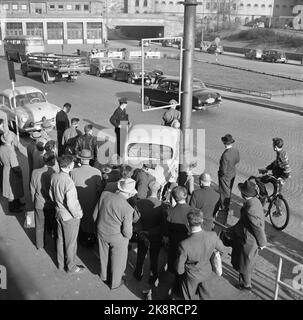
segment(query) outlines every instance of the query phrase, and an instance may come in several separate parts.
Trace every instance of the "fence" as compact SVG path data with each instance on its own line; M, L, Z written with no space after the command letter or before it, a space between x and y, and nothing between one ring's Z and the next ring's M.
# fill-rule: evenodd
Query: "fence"
M266 248L262 250L265 250L279 257L279 262L276 275L275 282L274 300L277 300L278 298L280 286L283 287L287 288L289 290L294 292L299 295L303 297L303 292L300 291L294 288L281 280L281 274L283 262L283 258L284 259L296 265L302 265L299 262L283 254L276 250L269 247L266 247ZM214 223L218 226L223 229L227 229L228 228L224 225L214 220ZM266 276L272 279L271 275L265 272L258 270L261 273Z

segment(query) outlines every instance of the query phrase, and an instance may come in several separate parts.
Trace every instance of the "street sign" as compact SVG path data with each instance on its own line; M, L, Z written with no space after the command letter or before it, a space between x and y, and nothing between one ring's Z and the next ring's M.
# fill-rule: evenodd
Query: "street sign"
M14 62L10 60L7 61L8 63L9 79L14 82L16 82L15 72L14 67Z

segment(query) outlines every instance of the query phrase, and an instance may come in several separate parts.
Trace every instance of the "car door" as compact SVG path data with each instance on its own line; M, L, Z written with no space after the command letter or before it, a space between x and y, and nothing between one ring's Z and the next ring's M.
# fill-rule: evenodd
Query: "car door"
M123 79L122 79L123 81L127 81L129 73L130 73L131 69L131 65L129 63L125 63L124 66L123 75Z
M164 79L163 79L159 81L157 89L153 92L153 96L152 100L161 104L166 105L170 101L169 96L169 86L170 82L168 80Z

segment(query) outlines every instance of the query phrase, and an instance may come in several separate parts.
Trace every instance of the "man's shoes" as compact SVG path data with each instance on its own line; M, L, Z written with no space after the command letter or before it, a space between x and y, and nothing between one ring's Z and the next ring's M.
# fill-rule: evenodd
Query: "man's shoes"
M242 284L237 284L235 287L239 290L241 290L252 291L252 287L250 286L245 286Z
M134 270L133 275L134 276L136 280L141 281L143 277L143 274L139 275L136 270L135 272Z
M85 272L86 268L82 265L77 265L71 270L67 272L70 274L80 274L84 272Z
M121 287L125 284L125 280L123 278L120 283L117 287L111 287L111 290L115 290Z

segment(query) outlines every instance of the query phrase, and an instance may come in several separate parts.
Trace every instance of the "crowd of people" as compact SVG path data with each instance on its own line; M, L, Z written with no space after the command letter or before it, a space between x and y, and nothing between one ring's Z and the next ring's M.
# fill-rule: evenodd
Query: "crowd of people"
M84 127L84 134L78 129L79 119L74 117L69 121L68 114L72 106L67 102L56 116L57 142L50 137L51 124L47 121L43 122L41 131L30 133L31 141L27 147L28 168L30 176L30 190L35 213L36 246L38 250L43 250L47 232L56 242L57 268L70 274L78 274L85 271L85 266L77 264L77 242L91 250L98 245L100 261L100 279L114 291L125 283L124 273L126 268L130 241L137 243L137 259L133 276L138 281L142 281L145 260L148 250L150 258L149 285L154 286L158 285L160 277L159 256L162 249L167 253L167 271L174 275L174 284L170 291L186 299L201 299L216 298L211 284L213 273L210 259L215 249L223 253L223 246L227 244L220 232L214 232L214 219L218 219L226 225L236 173L236 167L240 160L239 152L234 145L235 141L231 135L227 134L221 138L225 149L220 159L218 174L219 188L218 192L213 188L211 175L204 171L199 177L199 187L195 188L192 170L197 163L191 165L185 185L178 185L178 181L169 183L164 189L150 172L152 164L144 162L142 168L136 169L126 165L117 166L106 164L101 169L96 165L97 155L97 140L89 124ZM232 265L239 273L239 282L237 287L242 290L252 290L251 279L258 251L266 246L266 238L263 208L259 198L256 185L251 181L246 181L237 185L244 200L239 221L231 230L234 238L232 250ZM21 213L25 204L21 202L24 195L22 168L19 164L14 144L15 136L7 127L4 120L0 119L1 144L0 149L0 161L2 165L2 194L8 201L9 212ZM283 139L274 137L273 146L277 155L275 161L266 168L274 174L285 179L289 176L290 170L287 155L283 148ZM119 145L121 121L129 121L126 111L127 99L121 98L117 109L109 121L114 125ZM174 106L163 119L171 124L175 117L179 120L180 116ZM266 197L265 183L270 182L265 177L256 182Z

